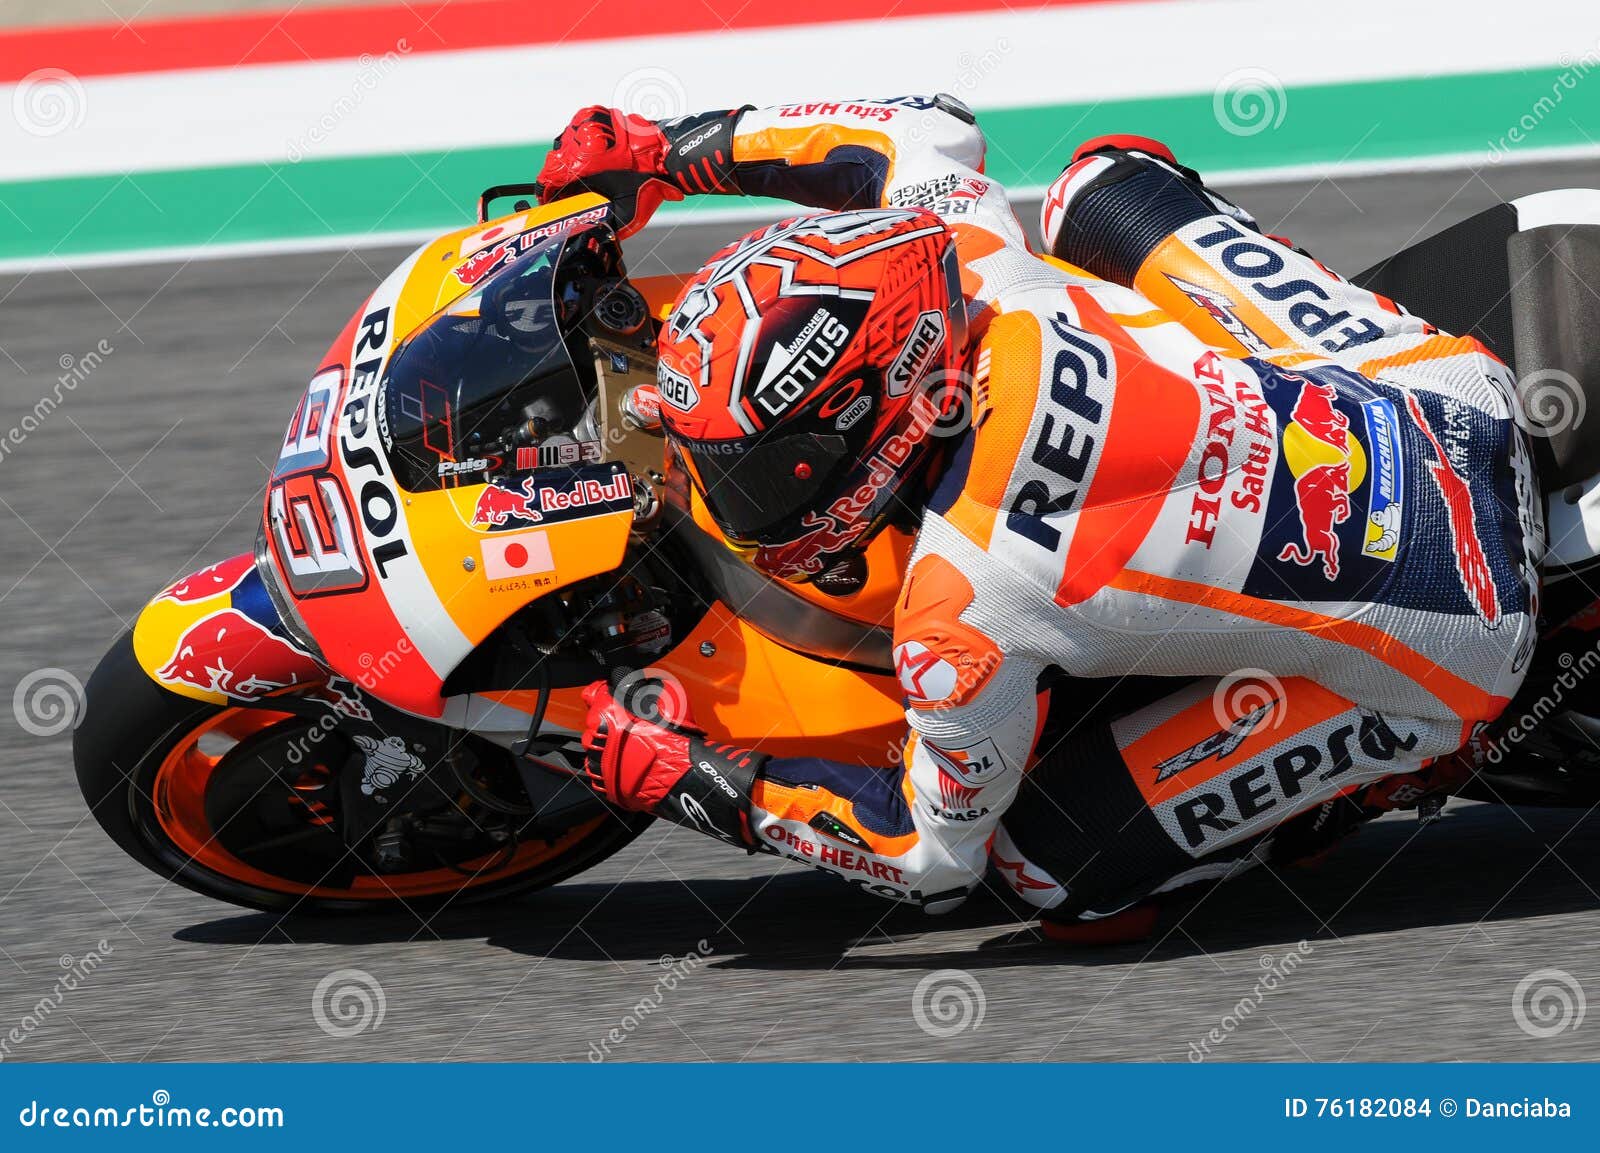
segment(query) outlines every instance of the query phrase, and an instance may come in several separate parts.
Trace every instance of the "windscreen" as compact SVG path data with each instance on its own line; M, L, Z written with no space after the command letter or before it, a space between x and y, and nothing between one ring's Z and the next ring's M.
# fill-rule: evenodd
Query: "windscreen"
M476 483L501 472L553 464L574 464L599 457L595 375L588 344L580 326L578 290L559 276L565 236L540 241L423 324L392 356L383 389L391 461L401 486L410 491L425 491L459 483Z

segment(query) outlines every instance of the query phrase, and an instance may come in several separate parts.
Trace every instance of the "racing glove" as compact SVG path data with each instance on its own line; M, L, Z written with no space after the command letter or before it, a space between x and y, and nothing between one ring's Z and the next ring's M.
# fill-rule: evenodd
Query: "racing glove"
M586 751L585 774L592 788L620 808L656 815L755 851L749 820L753 782L768 758L749 751L707 742L704 732L689 721L687 706L677 694L661 691L658 682L640 682L619 701L604 681L592 683L583 694L589 708L582 743ZM647 719L640 710L655 714Z
M682 200L685 193L737 192L733 178L733 128L744 109L717 111L660 122L596 105L579 111L555 140L538 176L541 204L580 191L599 193L612 201L619 237L629 236L642 227L665 200Z

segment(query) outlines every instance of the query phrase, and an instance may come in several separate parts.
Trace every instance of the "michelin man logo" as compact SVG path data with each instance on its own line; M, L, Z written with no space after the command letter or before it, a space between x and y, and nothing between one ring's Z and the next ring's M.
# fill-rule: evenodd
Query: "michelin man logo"
M403 738L391 735L381 741L359 734L353 737L365 758L361 787L362 794L371 796L394 787L404 781L418 777L425 771L424 762L409 750Z

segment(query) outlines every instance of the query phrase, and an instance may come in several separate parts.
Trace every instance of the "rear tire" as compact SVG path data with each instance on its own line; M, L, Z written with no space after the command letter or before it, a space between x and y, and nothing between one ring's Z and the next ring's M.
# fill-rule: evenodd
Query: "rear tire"
M200 894L262 911L325 914L392 911L403 906L398 896L341 896L306 892L301 882L286 881L282 890L201 863L174 840L161 820L153 794L161 767L201 729L231 710L173 693L153 681L135 658L131 632L123 635L101 661L85 689L86 708L74 736L73 751L78 784L98 823L127 854L157 874ZM559 845L581 825L555 839L550 852L500 877L487 867L473 883L462 873L462 885L451 890L404 897L403 907L421 911L449 904L479 903L545 888L591 867L620 850L651 822L647 816L613 813L567 844ZM241 862L240 874L252 871Z

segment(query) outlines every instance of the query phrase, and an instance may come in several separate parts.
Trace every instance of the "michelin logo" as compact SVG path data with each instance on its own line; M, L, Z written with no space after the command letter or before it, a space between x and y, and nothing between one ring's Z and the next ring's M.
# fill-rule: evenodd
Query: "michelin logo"
M1397 556L1402 524L1403 496L1403 475L1402 452L1396 409L1390 400L1379 398L1363 402L1372 471L1368 503L1367 526L1363 552L1366 556L1392 562Z

